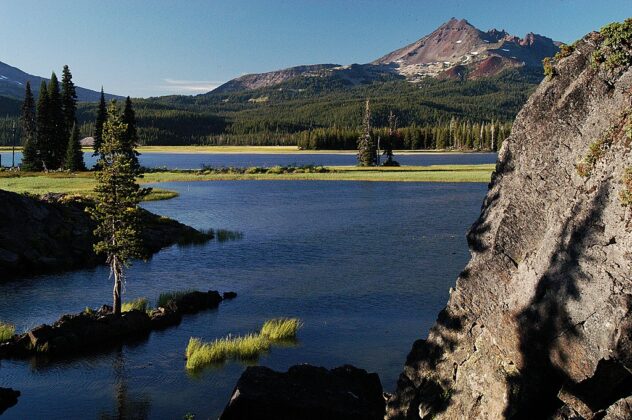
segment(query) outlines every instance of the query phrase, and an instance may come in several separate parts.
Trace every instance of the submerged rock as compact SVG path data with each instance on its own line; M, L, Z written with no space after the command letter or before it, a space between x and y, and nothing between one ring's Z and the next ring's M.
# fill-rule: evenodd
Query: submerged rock
M632 69L628 66L611 68L592 64L594 51L602 45L602 35L590 34L554 67L553 77L543 82L517 117L510 138L504 142L481 214L467 235L472 258L458 279L446 308L441 312L427 339L415 341L394 395L388 404L388 419L603 418L632 418L629 396L632 392L632 208L622 200L626 193L626 172L632 168ZM630 44L622 50L630 57Z
M93 252L93 231L96 226L84 209L92 203L81 199L69 197L59 194L49 194L41 198L0 190L0 280L36 273L59 271L89 267L102 263L104 259ZM188 242L194 239L198 242L212 239L212 235L198 231L177 221L156 215L141 209L141 217L144 227L142 231L143 257L148 258L162 248L178 243Z
M7 409L17 404L20 393L21 395L20 391L17 391L10 388L4 388L0 387L0 415L4 413Z
M285 373L277 372L262 366L248 367L241 376L234 390L230 401L220 417L221 420L247 419L252 420L262 419L343 420L383 420L385 404L380 380L377 374L347 365L330 370L309 365L297 365L292 367Z

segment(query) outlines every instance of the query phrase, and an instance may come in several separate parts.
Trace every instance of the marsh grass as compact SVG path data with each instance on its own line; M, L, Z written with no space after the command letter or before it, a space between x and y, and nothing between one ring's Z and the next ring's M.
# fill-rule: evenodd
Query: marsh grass
M259 334L249 334L244 336L228 336L209 343L202 343L198 338L191 338L186 350L187 359L186 368L189 370L197 370L207 365L218 364L222 363L229 359L236 360L256 360L262 352L269 350L271 343L269 339Z
M238 360L246 362L256 361L261 354L268 351L272 345L284 347L290 345L295 342L297 331L301 328L302 324L300 320L295 318L277 318L265 322L259 333L253 333L242 336L229 336L215 340L209 343L204 343L198 338L190 338L185 354L187 359L186 369L190 371L196 371L206 366L220 364L228 360Z
M238 231L234 231L222 229L216 229L218 230L214 231L215 237L218 242L222 242L239 240L243 238L243 233Z
M4 342L10 340L13 336L15 333L15 326L11 324L5 323L0 322L0 342Z
M268 320L263 325L260 332L261 335L267 337L271 340L275 341L292 339L296 338L297 332L301 328L302 324L298 318L278 318L276 319Z
M156 304L157 307L165 307L170 300L178 301L180 299L185 295L195 291L192 289L186 289L188 290L175 291L165 292L160 294Z
M148 300L145 298L138 298L134 300L131 300L133 301L123 303L121 309L122 312L128 312L134 310L138 310L143 312L147 312L148 308Z

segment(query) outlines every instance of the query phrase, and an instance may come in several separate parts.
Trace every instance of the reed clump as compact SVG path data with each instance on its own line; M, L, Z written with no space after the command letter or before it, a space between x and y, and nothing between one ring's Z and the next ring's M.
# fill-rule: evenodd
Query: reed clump
M277 318L265 322L258 333L253 333L242 336L235 336L229 335L223 338L216 339L208 344L197 338L191 337L185 352L187 361L186 369L192 371L198 370L208 365L219 364L229 360L235 360L250 361L255 360L263 353L269 350L273 344L295 339L298 331L302 326L302 322L296 318Z

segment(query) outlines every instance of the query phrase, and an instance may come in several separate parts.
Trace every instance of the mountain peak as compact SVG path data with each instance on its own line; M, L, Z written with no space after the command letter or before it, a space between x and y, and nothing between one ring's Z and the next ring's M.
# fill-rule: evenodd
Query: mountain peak
M464 75L470 73L479 77L489 76L511 67L531 66L536 67L541 65L541 59L556 54L558 46L550 39L530 32L523 38L519 38L503 30L492 29L486 32L479 30L465 19L452 18L431 33L415 42L375 60L372 64L396 66L399 73L410 79L439 75L445 73L449 78L451 74ZM453 68L466 68L455 73Z

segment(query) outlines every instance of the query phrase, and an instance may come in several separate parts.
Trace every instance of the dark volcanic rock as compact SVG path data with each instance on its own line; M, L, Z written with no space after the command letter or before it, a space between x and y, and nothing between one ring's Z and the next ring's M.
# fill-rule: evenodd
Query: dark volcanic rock
M4 388L0 387L0 415L4 413L7 409L17 404L19 395L20 397L20 392L9 388Z
M307 365L297 365L292 367L285 373L277 372L265 367L248 367L239 380L233 392L231 399L220 418L222 420L247 419L251 420L262 419L344 420L359 420L382 419L384 415L384 400L381 383L377 375L348 365L330 370L324 368Z
M47 195L41 199L0 190L0 280L27 274L42 272L60 271L93 266L103 262L103 258L95 255L92 246L94 242L93 231L96 226L84 209L91 203L61 195ZM142 234L144 258L148 258L154 253L165 247L192 237L207 235L173 220L155 215L142 209L141 214L144 227Z
M603 41L600 34L591 34L578 42L574 51L555 65L555 76L543 82L519 114L509 139L504 142L481 214L467 235L472 258L458 279L445 309L441 312L427 339L415 341L399 380L397 391L388 404L388 419L435 418L439 419L558 418L632 418L630 399L632 392L632 209L622 205L621 194L625 190L624 175L632 166L632 69L626 66L613 69L591 65L593 53ZM581 176L576 167L590 153L594 154L600 152L589 177ZM628 57L632 57L628 39L627 50Z
M77 314L64 315L52 325L41 325L24 334L16 335L9 341L0 344L0 358L20 358L36 355L64 356L91 351L104 349L109 345L145 337L152 331L179 324L184 314L196 313L203 310L216 308L223 299L217 291L200 292L196 291L185 294L178 301L170 300L165 307L159 307L148 314L142 311L134 310L123 313L118 317L113 314L111 307L105 305L96 312L84 312Z

